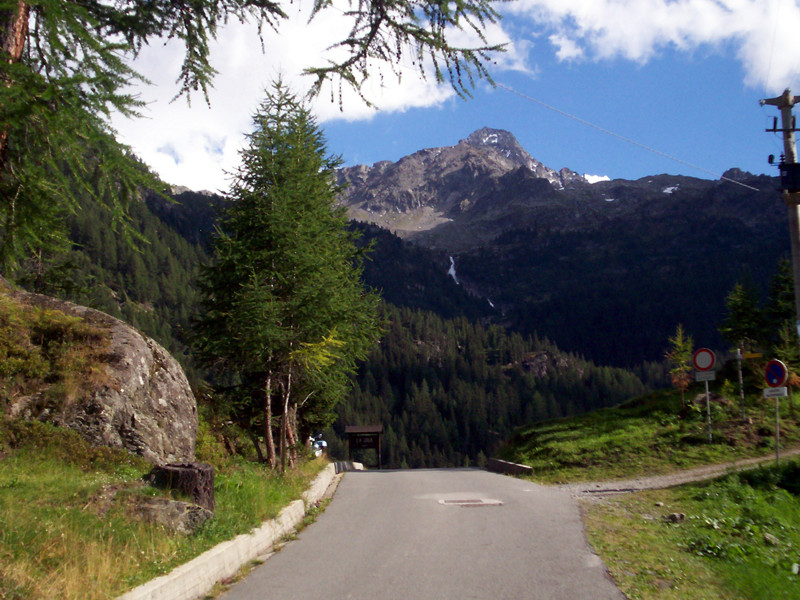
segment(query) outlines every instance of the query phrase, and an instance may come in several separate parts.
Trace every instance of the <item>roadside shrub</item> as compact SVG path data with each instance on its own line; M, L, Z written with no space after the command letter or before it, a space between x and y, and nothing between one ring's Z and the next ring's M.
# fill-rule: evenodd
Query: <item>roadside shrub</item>
M779 488L784 490L796 497L800 497L800 464L794 463L790 463L777 467L763 467L739 474L740 481L754 488L758 489L773 490Z

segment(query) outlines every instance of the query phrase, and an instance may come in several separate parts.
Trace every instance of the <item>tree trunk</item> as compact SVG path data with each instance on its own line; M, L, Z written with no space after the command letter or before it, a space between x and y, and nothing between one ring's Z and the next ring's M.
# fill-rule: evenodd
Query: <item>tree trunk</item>
M297 448L298 440L296 422L297 405L293 404L289 409L288 417L287 432L290 468L295 468L297 457Z
M10 64L19 62L25 49L29 21L30 7L25 1L19 1L15 11L0 11L0 47L2 51L1 59ZM2 180L8 153L8 130L2 130L0 134L0 181ZM4 84L8 87L12 86L13 82L5 78Z
M280 451L281 463L281 472L285 473L286 468L287 450L287 443L289 402L291 391L291 383L292 375L290 370L287 376L287 381L284 392L283 405L283 410L281 420Z
M264 455L257 436L252 430L249 430L248 433L252 443L256 451L258 462L265 462Z
M0 45L4 54L3 59L10 63L14 63L19 62L25 47L25 43L28 31L28 26L30 6L25 2L19 0L16 11L0 11Z
M264 424L264 436L267 453L267 459L270 465L270 468L275 469L277 465L272 424L272 379L270 374L266 382L266 396L264 410L265 415Z
M214 469L211 465L203 463L175 463L154 467L147 477L151 485L162 488L179 490L191 496L195 503L213 512L215 508L214 483Z
M229 455L234 456L236 453L236 449L234 444L229 437L223 433L222 438L223 444L225 448Z

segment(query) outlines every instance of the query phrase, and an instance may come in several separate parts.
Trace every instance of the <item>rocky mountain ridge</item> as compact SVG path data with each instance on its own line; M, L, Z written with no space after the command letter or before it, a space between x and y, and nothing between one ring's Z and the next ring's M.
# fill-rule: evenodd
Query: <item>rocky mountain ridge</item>
M665 342L680 322L704 344L718 347L724 344L717 328L725 315L725 296L739 278L750 277L765 294L780 258L788 252L787 212L780 199L777 178L730 169L718 180L663 174L628 180L599 181L591 184L575 172L550 170L524 151L510 132L483 128L453 146L419 151L398 161L341 170L339 181L351 186L340 196L352 219L371 222L441 256L441 273L455 269L460 287L483 299L492 314L488 317L522 333L546 335L564 349L582 354L604 364L633 365L642 360L660 360ZM380 266L390 278L391 265Z
M584 177L567 168L556 171L542 164L525 151L510 132L485 127L471 134L454 146L423 149L395 162L385 161L340 169L337 182L345 188L338 198L353 220L375 224L405 239L446 252L463 252L488 244L506 232L522 228L535 228L545 222L551 230L568 231L596 230L614 221L664 216L691 197L718 195L720 189L729 190L731 200L754 192L731 182L755 181L747 185L773 194L776 185L774 179L731 169L718 181L679 175L653 175L633 181L623 180L598 181L590 184ZM732 213L719 202L699 207L700 212L718 210L718 216L749 219L751 223L759 220L750 207L740 214Z
M352 219L379 225L403 237L410 237L420 232L430 230L475 212L482 200L493 193L498 181L514 173L542 181L549 191L579 188L588 184L580 174L565 168L555 172L530 156L519 144L513 134L503 130L483 128L474 132L454 146L423 149L395 162L381 161L371 166L361 165L340 169L337 183L345 187L340 196L340 202L347 207Z

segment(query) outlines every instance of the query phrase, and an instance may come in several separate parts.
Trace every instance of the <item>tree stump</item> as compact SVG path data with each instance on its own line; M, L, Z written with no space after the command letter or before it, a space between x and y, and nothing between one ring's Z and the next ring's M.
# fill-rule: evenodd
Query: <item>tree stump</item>
M180 463L157 466L145 477L151 485L155 487L178 490L190 496L196 504L213 512L215 508L214 489L214 470L211 465L203 463Z

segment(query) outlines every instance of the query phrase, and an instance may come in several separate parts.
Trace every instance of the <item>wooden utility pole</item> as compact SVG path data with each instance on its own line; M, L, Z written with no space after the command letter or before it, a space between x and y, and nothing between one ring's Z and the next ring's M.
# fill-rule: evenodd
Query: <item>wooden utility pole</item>
M765 131L775 133L779 132L783 133L784 152L779 163L783 199L788 205L790 229L796 315L796 325L799 338L800 335L800 164L797 164L797 154L794 133L799 130L795 127L795 118L791 112L794 105L800 103L800 96L793 96L788 88L781 95L775 98L760 100L761 105L772 105L778 107L781 113L781 129L778 128L777 117L773 120L773 127ZM769 163L773 162L772 155Z

